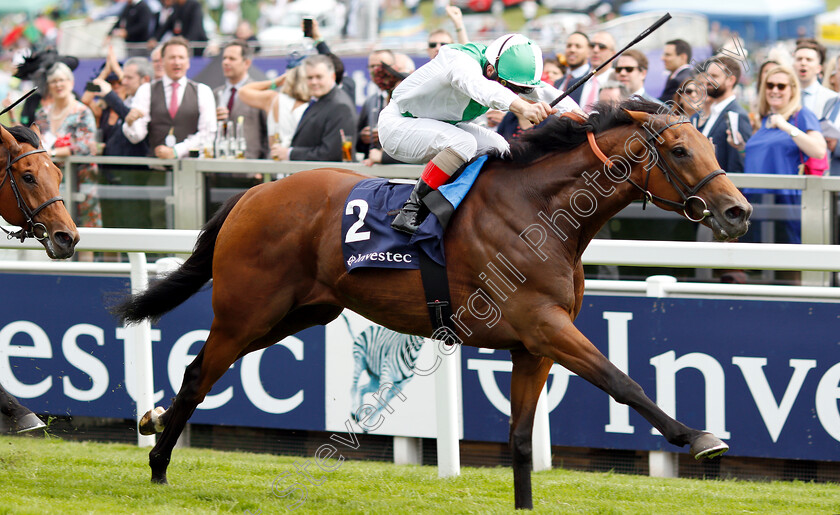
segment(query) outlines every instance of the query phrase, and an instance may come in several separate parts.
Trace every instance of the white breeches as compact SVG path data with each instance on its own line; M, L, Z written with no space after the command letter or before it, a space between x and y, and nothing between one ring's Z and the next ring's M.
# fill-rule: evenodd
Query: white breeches
M467 161L479 154L495 149L506 154L509 150L509 144L500 134L470 122L462 122L455 125L433 119L404 117L400 113L393 101L381 112L378 123L379 137L384 151L396 159L408 163L426 163L446 148L450 148Z

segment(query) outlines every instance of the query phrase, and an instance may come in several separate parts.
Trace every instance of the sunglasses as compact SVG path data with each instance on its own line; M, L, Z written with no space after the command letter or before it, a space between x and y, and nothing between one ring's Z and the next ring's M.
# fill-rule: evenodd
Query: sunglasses
M630 73L637 69L639 67L635 66L626 66L620 67L616 66L615 69L616 73L621 73L623 72Z
M439 46L441 47L447 45L447 43L439 42L429 42L428 44L428 48L431 49L433 49Z
M776 89L781 92L785 90L788 86L788 84L781 83L777 83L767 82L765 84L767 90L769 91L775 89Z
M590 43L590 48L594 49L596 47L601 50L606 50L609 48L608 45L601 43Z

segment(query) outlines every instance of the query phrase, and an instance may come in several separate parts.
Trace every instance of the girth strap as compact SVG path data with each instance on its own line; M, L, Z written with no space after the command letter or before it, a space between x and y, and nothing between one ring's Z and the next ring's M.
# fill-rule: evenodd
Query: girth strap
M434 332L445 326L454 334L455 328L452 318L453 314L448 278L445 266L440 265L429 257L424 251L419 250L421 276L428 310Z

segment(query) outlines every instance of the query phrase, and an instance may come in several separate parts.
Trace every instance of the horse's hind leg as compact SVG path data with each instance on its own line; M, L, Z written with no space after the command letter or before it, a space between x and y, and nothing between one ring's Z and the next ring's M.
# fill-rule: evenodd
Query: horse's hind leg
M252 351L267 347L287 336L314 325L325 324L338 316L343 308L333 306L310 306L297 309L290 313L267 333L255 338L251 335L238 336L246 331L247 323L224 329L214 320L210 334L204 346L195 359L186 369L182 385L171 407L159 417L156 430L162 427L163 434L148 456L152 473L152 482L167 483L166 472L173 449L188 420L196 408L202 401L215 383L237 359Z
M0 385L0 413L10 418L12 422L11 430L17 433L26 432L45 427L45 425L31 410L20 404L16 398L7 392Z
M533 509L531 482L532 454L532 438L533 424L538 400L551 368L552 361L546 358L532 355L524 349L511 350L513 366L511 385L511 397L510 446L513 460L515 509Z

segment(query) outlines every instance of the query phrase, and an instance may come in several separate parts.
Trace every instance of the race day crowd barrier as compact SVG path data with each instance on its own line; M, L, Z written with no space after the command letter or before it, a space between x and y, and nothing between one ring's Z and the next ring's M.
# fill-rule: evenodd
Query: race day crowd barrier
M771 287L777 295L788 292L782 301L759 300L760 287L748 287L749 299L731 297L740 285L708 285L704 298L675 298L681 286L660 280L645 298L616 294L609 282L588 281L589 290L576 325L618 366L629 373L665 411L692 426L711 430L729 442L732 455L840 461L840 409L840 361L834 352L840 308L835 288ZM142 396L137 358L140 341L113 319L104 308L105 297L130 290L127 278L60 274L38 275L2 274L5 290L20 293L1 300L6 322L0 326L0 382L37 413L136 419L135 402ZM366 385L365 375L354 377L353 340L372 328L365 319L347 312L326 327L312 327L271 347L244 357L221 379L190 421L199 423L342 432L348 431L352 409L351 384ZM465 347L452 355L435 355L435 342L424 341L413 375L369 423L370 433L411 437L440 437L435 382L441 371L430 373L439 358L455 366L456 387L442 390L455 401L455 439L507 442L510 361L506 353ZM641 417L557 365L553 368L545 393L548 439L552 445L675 451ZM749 267L800 267L807 270L836 270L840 249L828 246L594 241L583 258L587 264L618 264L627 256L645 264L679 265L676 252L702 257L710 267L730 266L735 261ZM166 404L179 387L183 371L207 336L212 316L209 290L199 293L148 330L153 374L148 378L152 402ZM155 231L81 228L81 250L187 252L196 238L196 231ZM15 249L21 244L7 240L2 246ZM369 392L362 402L376 405ZM65 263L43 263L58 268ZM627 284L625 292L639 287Z

